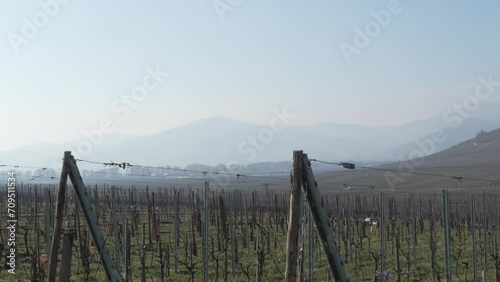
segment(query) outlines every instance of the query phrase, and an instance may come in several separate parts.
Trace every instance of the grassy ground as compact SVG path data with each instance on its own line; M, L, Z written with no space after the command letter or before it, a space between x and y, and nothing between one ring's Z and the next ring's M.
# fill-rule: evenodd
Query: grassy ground
M276 214L265 211L257 213L255 229L248 231L253 233L253 239L247 244L249 248L243 248L243 239L246 233L244 229L243 218L238 212L235 231L237 254L234 274L232 269L231 236L229 236L227 253L218 250L217 229L216 221L211 221L209 247L211 253L209 263L209 280L214 281L216 277L217 263L214 257L218 260L218 281L223 281L227 271L227 281L258 281L258 256L264 257L260 281L282 281L285 269L286 227L275 223ZM417 228L416 261L412 257L412 229L404 227L405 218L399 217L393 222L399 229L401 244L400 257L402 281L444 281L444 262L443 231L437 218L434 232L436 243L435 258L433 263L431 247L430 220L424 220L423 229ZM333 221L337 239L344 257L346 271L352 281L374 281L380 267L380 232L375 225L367 227L366 237L361 239L356 225L357 219L350 218L350 227L348 230L346 218L342 218L343 222ZM180 209L180 238L178 254L179 260L177 273L175 270L173 213L167 208L157 208L157 215L163 223L160 228L160 240L164 247L169 246L170 252L170 271L165 281L189 281L190 273L188 269L182 262L189 264L192 247L191 224L193 210L185 206ZM19 224L23 229L18 229L17 238L19 257L15 275L9 274L4 267L0 273L0 281L31 281L31 257L26 251L26 245L24 241L24 230L28 232L27 240L30 253L35 244L34 221L28 221L31 206L23 206ZM469 230L464 227L460 238L456 229L452 229L452 272L454 281L472 281L472 236ZM143 268L141 264L142 240L142 224L148 222L147 209L142 209L139 218L139 227L131 240L131 260L133 281L140 281ZM155 240L149 245L149 235L146 227L146 246L145 269L147 281L160 281L160 261L157 244ZM315 281L330 281L328 265L318 238L314 234L313 241L313 272ZM385 269L391 274L387 281L397 281L396 248L396 236L390 231L385 241ZM71 271L71 281L84 281L84 270L81 263L77 239L74 243ZM192 257L194 264L194 281L202 281L202 238L195 228L195 239L198 255ZM304 236L298 242L302 245L303 277L307 278L309 274L309 243L308 224L303 224ZM477 232L477 276L484 268L484 244L480 226ZM94 258L90 264L91 281L106 281L103 269ZM495 281L495 268L494 261L490 255L488 263L489 270L486 274L486 281ZM110 221L109 210L100 219L101 228L106 235ZM488 251L492 254L495 232L488 230ZM106 242L112 257L114 257L114 243L113 236L106 236ZM42 254L46 250L44 233L38 236ZM347 236L351 238L348 245L350 254L347 261L345 240ZM43 228L42 206L40 206L39 225ZM64 228L69 229L73 224L70 216ZM131 218L130 212L126 212L125 218ZM5 234L1 234L3 242L6 242ZM218 213L211 213L210 217L214 218ZM8 252L5 245L2 254ZM121 273L123 273L123 262L121 262Z

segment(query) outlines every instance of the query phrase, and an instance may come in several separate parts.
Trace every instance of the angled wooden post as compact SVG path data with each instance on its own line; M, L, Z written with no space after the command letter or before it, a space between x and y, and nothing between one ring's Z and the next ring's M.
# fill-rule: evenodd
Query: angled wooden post
M70 155L67 160L68 174L71 180L86 221L89 227L92 238L95 245L108 281L111 282L116 282L123 281L121 277L112 261L102 233L100 228L98 225L96 216L92 208L92 206L80 173L74 157Z
M97 219L92 209L90 200L75 160L70 151L66 151L64 155L56 209L56 220L54 228L49 266L48 282L55 282L58 252L60 244L62 225L62 221L64 214L64 205L67 179L70 178L72 182L79 202L88 226L89 226L91 235L98 252L106 274L108 281L114 282L118 282L122 280L114 265L113 265L101 231L97 223Z
M307 154L303 154L303 160L303 186L307 201L322 245L333 276L335 281L340 282L345 282L349 281L343 265L342 258L334 237L333 229L331 226L320 194L318 188Z

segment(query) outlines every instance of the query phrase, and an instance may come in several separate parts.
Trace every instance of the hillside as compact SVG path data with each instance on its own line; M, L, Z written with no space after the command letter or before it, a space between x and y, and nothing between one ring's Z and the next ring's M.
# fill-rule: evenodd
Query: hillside
M437 128L441 128L448 137L446 141L436 145L435 153L448 148L472 137L481 130L490 130L500 127L500 119L499 104L483 104L480 110L464 121L459 129L452 129L440 115L390 128L381 128L352 124L325 123L314 125L288 125L281 131L272 133L272 138L263 138L258 135L269 131L269 125L262 125L219 117L210 118L147 136L105 136L102 143L92 147L90 154L79 155L77 149L89 140L76 140L65 144L41 143L8 151L0 152L0 164L14 164L36 166L50 166L59 169L62 152L69 149L79 158L100 161L126 161L134 164L184 166L191 164L199 164L212 165L236 163L245 165L253 163L289 161L293 150L299 148L318 158L330 160L346 160L372 162L393 162L410 153L416 148L415 140L423 140Z
M401 162L375 167L376 170L360 168L352 171L344 171L319 175L318 180L321 187L342 188L344 183L353 189L372 189L371 187L383 189L418 189L431 189L450 188L461 189L500 186L500 175L500 128L492 131L479 134L474 138L470 139L438 153L414 160L419 165L413 165L409 162ZM435 176L432 175L442 175L464 177L461 181L451 178ZM495 180L490 183L486 181L470 180L470 178ZM404 174L409 171L430 175ZM396 172L382 170L395 170Z

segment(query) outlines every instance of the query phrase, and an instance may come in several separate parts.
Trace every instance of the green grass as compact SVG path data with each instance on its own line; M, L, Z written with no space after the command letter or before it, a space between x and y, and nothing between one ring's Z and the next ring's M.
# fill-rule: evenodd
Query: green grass
M260 231L259 226L254 229L254 241L249 242L249 249L243 249L241 240L244 235L244 224L236 226L238 252L238 261L244 268L249 270L251 281L256 281L257 263L257 252L255 248L257 237L265 253L265 260L261 277L262 281L282 281L285 268L286 235L274 222L274 214L265 212L257 222L265 231ZM351 258L345 264L346 271L353 281L374 281L375 271L381 268L376 264L372 254L377 255L380 251L380 239L375 227L372 234L367 228L367 238L360 239L354 224L350 232L352 237ZM437 281L432 269L430 241L430 222L425 219L423 231L418 230L416 247L417 260L410 263L409 275L403 274L403 281ZM472 238L470 232L465 228L460 242L455 229L452 230L452 271L454 281L471 281L472 269L466 269L462 262L472 265ZM24 252L26 248L22 232L18 232L17 240L21 263L17 267L15 275L7 273L5 269L0 272L0 281L31 281L31 267L29 255ZM147 212L143 208L136 236L131 238L131 253L133 281L140 281L142 269L140 261L140 250L142 243L142 223L147 223ZM316 281L327 281L329 270L322 248L316 235L314 235L314 277ZM186 234L190 234L192 210L182 207L181 211L179 260L186 261ZM156 244L153 239L153 245L146 253L147 281L160 281L160 266ZM390 281L395 281L396 267L395 240L394 236L388 235L386 242L385 255L385 268L394 274ZM437 235L436 266L441 271L441 280L444 280L444 261L443 234L441 226L437 222L435 234ZM71 281L83 281L84 275L79 256L78 240L74 240ZM173 250L170 259L171 271L165 281L188 281L190 275L186 267L179 263L177 274L175 270ZM195 229L195 238L199 256L192 257L195 264L195 281L202 281L202 239ZM248 281L239 264L233 276L231 262L231 242L228 241L228 281ZM219 259L219 281L223 281L224 273L224 252L217 251L216 225L211 223L209 233L214 239L215 254ZM28 244L31 249L34 245L34 222L28 222L29 207L24 207L19 226L28 227L29 237ZM169 244L172 250L174 246L173 224L162 224L160 236L162 244ZM411 230L407 233L400 219L394 223L401 228L401 250L411 254ZM478 276L484 268L483 261L484 253L482 249L483 242L477 230L477 254ZM95 277L95 281L105 281L104 271L96 261L90 264L91 277ZM308 235L306 231L303 243L303 276L308 277ZM495 272L494 261L489 257L489 270L487 274L487 281L495 281ZM158 215L162 221L174 222L167 210L158 209ZM215 281L215 260L209 258L209 281ZM106 242L112 256L114 256L114 243L113 236L107 236ZM109 210L105 216L101 216L101 229L107 234L107 221L103 222L103 218L109 218ZM403 273L409 270L406 259L401 253L401 265ZM46 249L44 236L39 236L41 253ZM345 235L340 238L341 253L345 254L343 239ZM266 232L270 232L270 245L268 249ZM43 219L40 212L39 225L43 228ZM339 227L336 221L334 225L337 237ZM464 247L459 258L459 243ZM345 223L340 233L346 234ZM493 241L494 234L490 232L488 237ZM271 227L268 231L268 221L271 217ZM492 241L489 241L489 251L492 251ZM238 212L238 222L243 220ZM71 216L68 224L72 226ZM126 218L132 218L127 213ZM3 253L7 252L4 246ZM352 223L357 219L351 219Z

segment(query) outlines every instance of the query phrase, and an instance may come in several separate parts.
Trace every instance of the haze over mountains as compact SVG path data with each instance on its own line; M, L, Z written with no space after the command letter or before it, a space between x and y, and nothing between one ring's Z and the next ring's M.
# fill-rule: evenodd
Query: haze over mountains
M227 165L234 163L245 164L263 162L290 161L293 149L301 149L308 153L310 157L326 160L339 161L353 160L358 162L375 163L394 161L402 158L420 146L416 141L428 138L436 128L443 129L442 135L446 137L444 142L435 144L429 154L443 150L475 136L481 130L489 131L500 127L500 104L483 104L469 118L462 118L461 124L456 128L441 115L391 128L381 128L358 125L347 125L332 123L312 125L289 126L280 132L274 132L269 136L269 127L220 117L211 118L149 136L105 136L99 146L92 146L92 153L78 156L78 149L79 140L65 144L43 143L8 151L0 152L0 164L43 166L60 166L60 160L64 150L71 149L75 156L89 160L102 161L128 162L133 164L183 166L190 164ZM266 138L259 140L259 133Z

